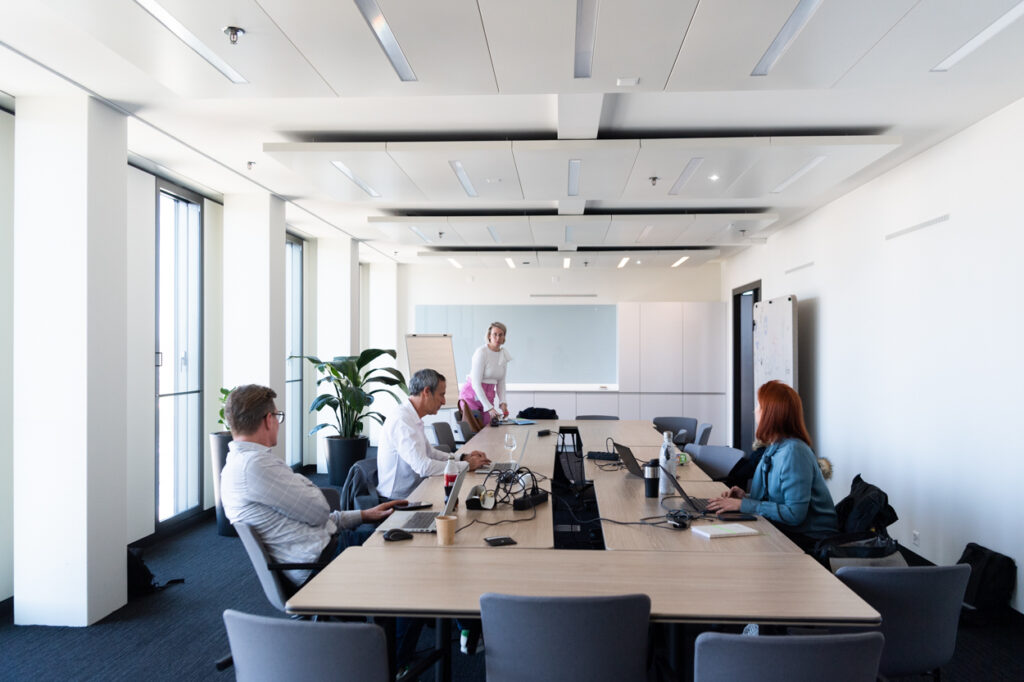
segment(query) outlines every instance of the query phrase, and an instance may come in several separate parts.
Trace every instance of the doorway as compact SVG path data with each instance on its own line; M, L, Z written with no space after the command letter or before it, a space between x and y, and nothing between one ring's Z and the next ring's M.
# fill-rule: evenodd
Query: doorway
M754 377L753 330L753 316L754 304L760 301L761 293L761 281L756 281L733 290L733 447L740 449L749 455L752 450L755 428L753 411L755 394Z

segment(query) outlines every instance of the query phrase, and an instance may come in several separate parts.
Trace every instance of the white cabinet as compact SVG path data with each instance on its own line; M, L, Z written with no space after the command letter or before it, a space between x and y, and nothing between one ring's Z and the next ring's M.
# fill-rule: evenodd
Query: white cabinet
M618 327L618 382L620 391L635 392L640 390L640 303L621 303L617 305Z
M617 393L609 392L581 392L576 394L576 408L575 415L591 415L595 414L606 415L619 416L619 399Z
M726 304L710 302L687 302L682 304L683 312L683 380L682 391L686 393L725 393L727 389L727 323Z
M683 389L683 311L682 304L677 302L659 303L640 303L640 392L645 393L681 393Z
M662 393L642 393L640 397L640 411L639 418L645 420L652 420L656 417L665 416L692 416L684 412L684 396L679 393L672 394Z
M731 425L727 423L727 398L725 394L683 394L682 399L682 415L698 419L698 428L701 423L709 423L713 426L709 441L710 445L731 445L732 436L731 431Z

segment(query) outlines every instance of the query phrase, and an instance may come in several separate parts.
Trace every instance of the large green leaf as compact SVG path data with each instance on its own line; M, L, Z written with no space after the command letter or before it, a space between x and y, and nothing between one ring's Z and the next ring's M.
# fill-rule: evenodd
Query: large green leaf
M395 350L367 349L360 354L356 363L359 369L362 369L382 355L388 355L394 359L396 359L397 355Z
M333 428L337 429L334 425L327 423L322 423L317 425L310 430L308 435L313 435L319 431L325 428Z

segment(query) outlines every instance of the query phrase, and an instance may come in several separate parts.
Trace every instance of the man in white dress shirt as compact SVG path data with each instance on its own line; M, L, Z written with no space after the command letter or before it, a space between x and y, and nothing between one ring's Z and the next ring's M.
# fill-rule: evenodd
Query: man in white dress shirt
M378 444L378 493L389 498L405 498L425 477L443 474L447 460L451 454L432 447L427 437L422 419L426 415L436 414L445 403L446 378L432 369L421 369L412 376L409 386L409 398L403 401L394 414L386 420ZM460 469L475 470L490 463L485 453L477 450L462 455L458 465Z
M236 387L227 397L224 413L233 437L225 466L221 475L221 496L226 515L232 523L243 522L253 527L275 561L282 563L311 563L329 560L338 550L364 540L351 530L365 522L376 522L390 515L394 506L405 501L394 501L361 511L331 511L322 491L306 477L296 473L270 450L276 443L284 413L276 410L274 400L276 393L270 388L253 384ZM289 578L298 583L305 581L309 571L287 571Z

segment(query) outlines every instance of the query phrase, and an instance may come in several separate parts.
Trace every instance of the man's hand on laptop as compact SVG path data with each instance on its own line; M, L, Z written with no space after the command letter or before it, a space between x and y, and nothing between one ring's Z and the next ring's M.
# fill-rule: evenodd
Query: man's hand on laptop
M393 500L361 511L361 517L363 522L375 522L383 520L392 514L395 507L407 504L407 500L401 499L399 500Z
M473 471L484 466L490 465L491 462L483 451L473 451L462 455L461 459L469 464L469 470Z

